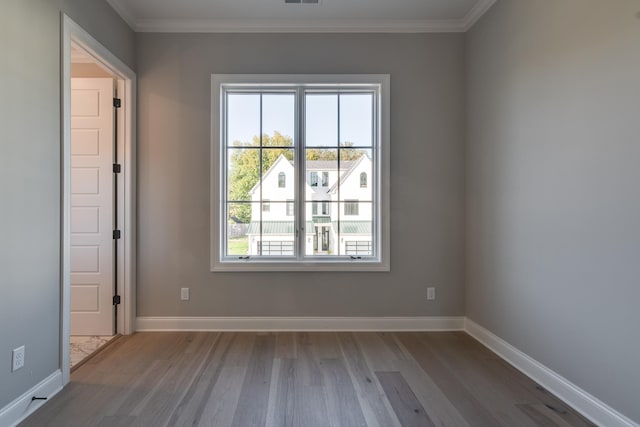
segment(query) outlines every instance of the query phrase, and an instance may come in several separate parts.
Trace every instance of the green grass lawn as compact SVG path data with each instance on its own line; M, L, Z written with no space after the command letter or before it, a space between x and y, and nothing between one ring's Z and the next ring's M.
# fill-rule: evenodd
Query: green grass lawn
M228 255L248 255L248 239L245 235L244 237L232 239L229 239L228 244Z

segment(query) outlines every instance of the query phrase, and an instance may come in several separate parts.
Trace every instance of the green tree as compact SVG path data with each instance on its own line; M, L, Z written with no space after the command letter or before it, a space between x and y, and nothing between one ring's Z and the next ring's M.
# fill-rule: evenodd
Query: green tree
M250 144L235 141L233 145L239 148L232 151L230 158L229 187L229 200L238 201L251 201L250 190L258 183L260 176L260 150L254 149L240 149L244 147L260 147L260 136L254 136ZM276 131L272 137L263 133L262 142L262 165L263 177L269 169L281 154L293 161L293 150L282 148L268 148L272 147L293 147L293 142L291 137L283 135ZM246 204L234 204L230 206L229 215L232 219L238 222L247 223L251 220L251 205Z

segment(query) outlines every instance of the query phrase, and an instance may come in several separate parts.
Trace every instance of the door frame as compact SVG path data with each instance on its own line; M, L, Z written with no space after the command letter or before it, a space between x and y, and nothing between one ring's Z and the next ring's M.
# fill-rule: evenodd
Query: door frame
M122 108L116 110L118 120L117 139L117 149L122 171L117 177L118 186L117 215L119 228L122 232L122 238L116 241L117 249L117 294L121 296L121 303L117 313L117 333L127 335L135 332L136 304L136 257L136 193L136 169L136 74L125 64L63 12L61 16L62 33L61 46L61 131L62 142L61 153L62 186L61 242L60 357L63 385L70 381L70 314L71 292L71 223L70 219L71 201L71 45L76 45L94 58L96 62L114 75L117 83L118 96L122 101Z

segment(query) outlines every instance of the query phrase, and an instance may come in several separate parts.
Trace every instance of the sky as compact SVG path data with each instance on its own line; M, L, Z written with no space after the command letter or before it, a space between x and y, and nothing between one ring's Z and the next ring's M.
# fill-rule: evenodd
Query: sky
M338 94L306 94L306 146L337 146L338 132ZM351 142L358 146L372 146L372 94L340 94L340 142ZM260 134L260 94L239 94L228 94L228 141L231 146L234 141L250 142L254 136ZM286 136L293 136L295 119L294 113L295 99L294 94L263 94L263 111L262 120L263 132L273 136L275 130Z

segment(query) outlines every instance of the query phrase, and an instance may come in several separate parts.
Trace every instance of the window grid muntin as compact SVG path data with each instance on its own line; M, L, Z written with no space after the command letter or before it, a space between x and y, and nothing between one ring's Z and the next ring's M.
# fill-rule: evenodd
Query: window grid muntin
M306 182L304 127L304 103L305 95L315 93L338 93L338 121L340 121L339 94L370 93L372 105L372 144L368 146L356 145L347 147L340 144L340 126L338 122L338 139L337 146L312 146L317 149L338 149L338 165L341 157L340 153L342 149L371 150L372 154L371 180L373 185L372 192L372 229L371 234L373 250L371 256L365 258L375 261L382 262L380 242L382 227L380 215L382 199L380 177L382 164L379 157L381 131L379 118L382 87L380 83L350 85L336 84L319 85L295 84L267 84L263 85L239 84L221 85L225 100L228 94L241 92L266 94L271 93L295 93L295 127L293 150L297 153L294 174L298 177L293 184L297 187L295 193L300 196L296 202L296 212L302 213L295 216L296 225L294 239L297 249L295 258L299 261L309 261L320 264L321 259L304 255L305 234L304 226L306 219L305 208L304 185L298 185ZM263 149L262 121L263 117L261 96L260 115L260 147L241 147L247 149ZM232 261L236 258L226 256L227 250L225 237L222 249L221 261ZM234 147L226 144L220 144L223 151L223 170L227 170L226 149ZM340 232L340 206L343 202L339 198L334 202L328 202L337 204L338 225L337 232L338 237ZM329 257L322 257L322 261L343 260L349 258L343 255ZM225 129L227 112L226 105L222 105L222 114ZM225 175L222 180L224 191L228 191L228 183ZM291 150L291 146L269 146L270 149L282 148ZM260 156L260 180L262 184L262 156ZM222 221L223 225L222 234L226 234L226 221ZM262 209L260 209L260 224L262 236ZM225 198L223 206L231 202ZM341 179L338 166L338 183ZM226 133L223 129L224 140L226 141ZM275 261L273 257L267 261ZM320 185L320 176L317 183ZM339 182L338 193L341 186Z

